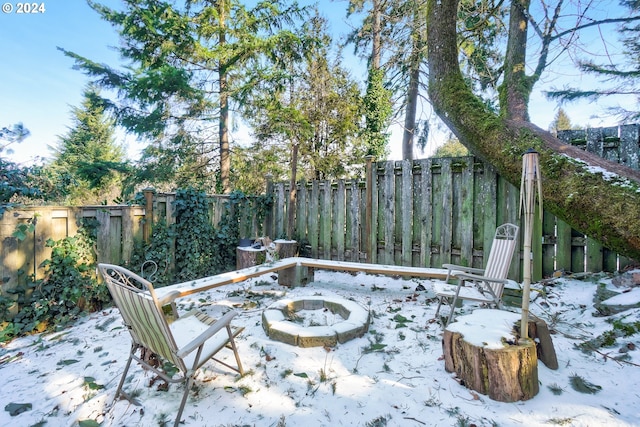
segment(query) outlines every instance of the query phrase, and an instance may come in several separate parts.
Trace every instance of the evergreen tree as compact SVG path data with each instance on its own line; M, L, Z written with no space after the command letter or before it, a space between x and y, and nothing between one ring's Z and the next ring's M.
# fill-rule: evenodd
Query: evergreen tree
M297 4L279 0L261 1L250 8L238 0L185 0L183 4L158 0L128 0L123 10L116 10L91 2L91 6L119 30L121 41L120 54L132 64L122 71L97 63L65 50L87 74L94 77L101 86L119 91L119 100L109 103L121 124L131 131L148 139L151 144L144 154L143 167L146 171L142 178L147 180L163 175L167 183L198 182L199 189L215 180L216 188L223 192L230 192L231 146L230 135L232 112L241 106L263 82L280 80L287 64L282 60L300 58L305 43L291 26L304 15Z
M559 108L553 121L550 126L550 132L556 136L557 136L558 131L566 130L570 130L572 127L571 121L563 108Z
M349 35L349 41L355 44L356 52L370 46L370 53L364 55L368 60L368 73L366 91L362 107L365 120L365 126L363 130L363 137L368 147L367 154L372 155L378 160L384 160L388 154L389 128L393 113L392 91L388 89L386 81L386 70L383 64L383 45L387 40L384 36L394 22L382 18L390 16L389 11L393 2L385 0L350 0L348 14L363 12L366 6L370 3L372 8L366 13L362 26Z
M340 52L331 53L332 40L327 31L327 21L316 13L304 26L304 32L316 42L309 46L304 60L288 67L288 81L286 85L263 84L260 97L247 106L257 141L253 151L259 154L258 145L273 154L274 145L287 153L293 153L292 146L297 144L299 156L296 178L317 179L343 178L351 174L350 165L362 163L366 149L364 141L359 135L361 128L361 108L362 100L358 86L348 72L340 65L341 59ZM281 173L286 171L281 168L273 167ZM274 171L274 179L279 179Z
M25 198L40 197L41 191L31 178L39 172L40 167L35 166L27 167L23 167L6 159L3 155L4 151L9 151L9 146L15 143L19 143L29 136L29 130L20 123L9 127L4 127L0 129L0 218L5 210L16 204L16 198Z
M122 173L126 171L124 147L115 143L115 121L106 114L104 105L97 89L90 84L84 91L81 107L72 107L71 113L73 124L65 135L61 136L57 145L51 148L53 152L53 160L49 168L50 174L66 197L66 204L97 204L106 200L110 202L120 194L122 178Z

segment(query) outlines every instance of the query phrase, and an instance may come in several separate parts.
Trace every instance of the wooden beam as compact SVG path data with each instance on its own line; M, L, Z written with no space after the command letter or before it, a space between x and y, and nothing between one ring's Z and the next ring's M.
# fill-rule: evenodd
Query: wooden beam
M263 264L203 278L155 289L156 295L163 305L175 299L234 283L242 282L251 278L298 266L339 271L357 271L372 274L397 275L437 279L446 279L447 269L424 268L401 266L323 260L299 257L290 257L271 263Z

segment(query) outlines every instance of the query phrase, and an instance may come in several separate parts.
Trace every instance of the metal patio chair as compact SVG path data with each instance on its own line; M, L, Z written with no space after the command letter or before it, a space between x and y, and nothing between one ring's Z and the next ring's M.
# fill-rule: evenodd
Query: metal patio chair
M199 368L209 360L213 360L242 375L243 370L234 339L244 328L232 328L230 322L237 313L231 310L216 320L197 310L192 310L179 317L174 310L172 322L167 320L163 311L163 305L175 307L170 301L159 301L150 282L123 267L107 264L99 264L98 268L131 335L132 343L129 357L114 397L114 402L121 396L136 404L135 400L122 389L132 360L135 360L146 368L152 371L169 383L183 383L184 392L174 424L178 426L191 387ZM178 373L172 376L157 368L157 364L135 354L137 350L149 351L177 367ZM231 350L235 357L236 366L230 365L216 358L217 353L226 348Z
M509 282L507 276L517 241L519 227L513 224L507 223L499 226L496 230L485 269L481 269L445 263L442 267L448 270L447 276L444 282L434 282L433 287L439 302L435 315L436 319L443 304L448 305L450 309L445 326L453 319L455 308L459 300L470 300L501 308L502 304L502 295L505 284ZM457 284L449 284L449 279L457 279Z

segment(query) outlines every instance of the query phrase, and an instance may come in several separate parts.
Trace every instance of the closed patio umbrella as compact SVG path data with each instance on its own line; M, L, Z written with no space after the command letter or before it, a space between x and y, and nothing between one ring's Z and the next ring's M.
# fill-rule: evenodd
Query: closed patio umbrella
M529 296L530 292L532 260L532 237L536 203L536 194L538 200L540 217L542 220L542 203L541 180L539 165L539 155L535 150L529 149L523 154L522 174L520 194L520 214L524 215L523 222L524 235L523 250L523 258L524 262L523 271L523 290L522 307L521 332L521 339L528 339Z

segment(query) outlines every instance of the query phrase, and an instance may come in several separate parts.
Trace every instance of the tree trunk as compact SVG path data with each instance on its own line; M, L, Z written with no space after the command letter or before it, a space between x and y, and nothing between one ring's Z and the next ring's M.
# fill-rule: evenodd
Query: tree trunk
M373 0L373 30L372 28L373 34L372 35L373 39L372 48L371 65L371 69L377 70L380 68L381 54L381 14L382 14L380 0Z
M435 111L464 145L477 156L492 164L501 175L517 187L520 183L522 155L528 148L534 148L540 155L544 207L575 229L601 242L605 247L640 261L640 172L604 159L566 144L534 125L518 118L527 116L520 114L503 114L499 116L488 110L480 99L474 95L463 79L458 62L456 23L458 1L429 0L427 11L427 35L429 74L429 94ZM508 43L509 49L526 49L526 44ZM502 100L504 109L516 104ZM516 81L505 81L504 86L519 83ZM608 172L616 173L620 177L611 177ZM507 88L506 93L518 93ZM507 57L516 58L508 52Z
M508 40L507 53L505 57L504 76L504 80L500 90L502 96L501 103L501 116L511 120L529 120L527 107L531 90L530 84L525 73L526 51L528 21L525 12L529 7L530 0L521 0L512 2L510 11L509 35Z
M229 94L227 77L227 69L225 64L220 64L219 69L219 99L220 105L219 128L220 174L220 185L222 192L226 194L231 192L229 177L230 175L229 119ZM226 44L225 23L226 17L225 2L219 2L218 9L221 30L219 36L219 42L221 46Z
M295 217L297 198L296 176L297 176L298 148L297 142L292 144L291 167L289 202L287 213L287 238L292 240L295 227Z
M413 160L417 105L419 90L420 68L423 44L422 32L419 26L419 19L417 10L414 19L414 33L412 36L413 41L410 62L409 86L407 96L402 147L402 156L403 160Z

